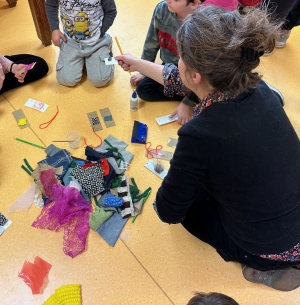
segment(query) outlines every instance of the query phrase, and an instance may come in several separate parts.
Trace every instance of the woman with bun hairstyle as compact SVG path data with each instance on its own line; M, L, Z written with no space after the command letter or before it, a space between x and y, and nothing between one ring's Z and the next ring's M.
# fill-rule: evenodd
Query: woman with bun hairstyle
M228 12L216 7L201 7L186 19L177 34L177 44L180 57L178 68L173 65L160 66L128 55L115 57L124 70L137 71L163 84L166 94L184 94L188 88L199 97L199 103L194 107L192 120L182 126L178 131L178 143L168 172L157 192L154 208L162 221L171 224L181 223L185 229L204 242L214 247L224 260L239 262L242 266L242 273L246 280L266 285L279 290L288 291L300 287L300 272L298 268L300 257L300 141L282 106L283 100L278 91L268 85L256 71L262 54L273 50L281 25L271 21L265 10L255 9L242 17L236 12Z

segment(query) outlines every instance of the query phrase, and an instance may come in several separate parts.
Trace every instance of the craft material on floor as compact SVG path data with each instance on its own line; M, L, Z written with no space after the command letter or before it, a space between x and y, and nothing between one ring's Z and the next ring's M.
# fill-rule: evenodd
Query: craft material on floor
M113 118L111 113L108 107L105 108L101 109L100 108L100 113L104 121L104 123L107 128L112 127L116 125Z
M34 260L34 263L32 263L25 261L21 270L18 275L31 289L32 290L32 294L39 294L45 278L49 272L52 266L51 264L37 256L36 256Z
M169 118L170 114L168 115L164 115L166 116L159 117L155 119L159 125L162 125L176 121L177 121L178 117L177 113L174 117L170 118L170 116Z
M122 218L121 214L117 213L114 213L110 218L103 223L97 231L98 233L109 245L114 246L116 243L125 225L129 218Z
M135 120L134 123L132 132L131 143L144 144L146 144L147 140L147 136L148 128L146 124L140 122Z
M67 134L66 138L69 143L70 148L75 149L79 148L80 146L81 141L81 137L79 133L77 132L71 132Z
M27 141L20 138L14 138L15 140L28 144L42 149L46 149L46 147L40 145Z
M169 146L175 148L176 148L177 142L178 144L178 139L170 138L168 140L167 146Z
M25 211L29 209L31 205L34 200L34 197L36 193L36 184L34 183L32 183L30 187L9 207L8 212L14 212Z
M12 224L12 221L10 220L0 212L0 237L6 229Z
M158 163L152 160L148 160L148 161L144 166L156 175L162 179L167 175L168 171L165 169L163 169L163 171L159 173L155 170L155 167L157 164Z
M41 112L45 112L49 105L46 104L42 102L29 98L26 102L25 105L26 106L33 109L37 110Z
M12 113L20 129L23 129L30 126L30 124L24 113L22 109L19 109L12 112ZM23 119L27 119L26 120L26 124L19 125L19 121L22 120L22 122L25 122Z
M57 105L56 108L56 112L52 118L48 121L40 124L39 127L41 129L46 129L54 120L57 116L59 112L59 109Z
M80 284L68 284L70 285L66 285L62 286L55 290L55 293L46 301L41 305L82 305L81 286Z
M164 160L170 161L172 159L173 153L171 152L160 149L151 149L149 145L146 149L145 156L150 159L152 158ZM151 146L151 143L149 142L147 142L146 145L149 143ZM162 148L161 144L160 147Z
M99 131L103 129L99 119L98 115L96 111L91 112L87 113L88 118L92 128L93 128L94 131Z
M143 206L149 197L151 192L151 187L146 196L146 197L143 198L142 206L143 208ZM132 218L132 223L134 223L136 219L139 214L135 216Z
M31 226L42 229L46 229L57 232L62 228L64 229L63 246L63 250L65 254L73 258L80 254L85 250L86 240L89 230L89 215L92 209L90 203L81 195L77 189L55 184L53 187L53 203L43 207L41 213L33 223Z

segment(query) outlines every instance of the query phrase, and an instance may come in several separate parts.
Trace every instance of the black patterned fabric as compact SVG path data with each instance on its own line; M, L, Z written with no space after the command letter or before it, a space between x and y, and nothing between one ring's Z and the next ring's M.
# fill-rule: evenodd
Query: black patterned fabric
M91 196L94 196L100 194L104 189L104 181L103 176L104 170L98 165L100 164L97 164L93 166L85 169L78 165L72 170L71 174L80 184L85 193L86 193Z

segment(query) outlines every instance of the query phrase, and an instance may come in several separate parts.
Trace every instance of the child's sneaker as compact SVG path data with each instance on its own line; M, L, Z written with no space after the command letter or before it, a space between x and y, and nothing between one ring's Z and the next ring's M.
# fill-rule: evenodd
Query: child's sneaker
M276 39L275 43L275 47L278 48L282 48L286 46L287 39L289 38L291 31L292 30L280 30L280 35L278 39Z

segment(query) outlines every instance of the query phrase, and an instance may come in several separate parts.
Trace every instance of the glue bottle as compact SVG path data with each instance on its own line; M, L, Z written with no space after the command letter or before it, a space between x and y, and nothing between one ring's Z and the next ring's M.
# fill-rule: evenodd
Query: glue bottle
M134 90L131 96L130 101L130 110L133 111L137 111L138 109L138 97L136 91Z

